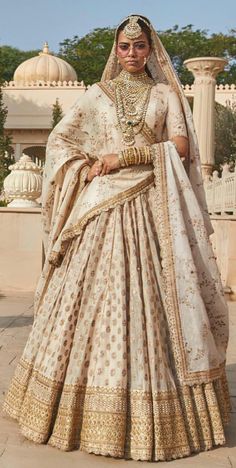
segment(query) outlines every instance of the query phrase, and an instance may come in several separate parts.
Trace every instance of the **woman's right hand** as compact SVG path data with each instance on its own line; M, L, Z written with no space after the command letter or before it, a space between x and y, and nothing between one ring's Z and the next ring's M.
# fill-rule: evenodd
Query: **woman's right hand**
M89 171L88 172L87 177L87 181L90 182L92 181L94 177L99 176L102 171L102 162L98 161L96 161L91 167Z

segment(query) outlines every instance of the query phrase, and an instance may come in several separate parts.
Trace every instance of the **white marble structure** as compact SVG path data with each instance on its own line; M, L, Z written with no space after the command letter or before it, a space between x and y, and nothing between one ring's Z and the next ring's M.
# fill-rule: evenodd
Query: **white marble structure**
M206 194L207 202L208 209L210 214L227 215L232 215L236 216L236 173L235 166L232 171L232 169L229 164L225 163L223 167L222 173L220 178L218 171L213 171L212 177L206 177L204 181L204 186Z
M58 57L54 56L50 53L48 44L49 43L45 42L42 52L40 52L38 56L28 59L19 65L15 71L13 80L18 86L27 82L44 81L56 82L61 81L73 81L77 80L77 75L75 71L71 65Z
M6 131L10 133L12 137L15 159L18 160L21 156L23 152L29 155L36 161L44 160L46 143L50 132L52 128L52 108L58 98L64 114L65 114L74 103L84 92L86 88L83 82L78 82L75 70L65 61L52 55L49 51L48 44L45 43L43 50L38 56L28 59L18 66L14 74L13 81L4 84L3 91L4 102L7 107L8 111L7 119L5 127Z
M202 168L203 176L211 174L214 163L215 118L215 110L214 105L215 99L216 77L219 72L223 70L227 62L225 59L214 57L201 57L187 60L184 63L188 69L192 72L195 78L194 85L194 94L193 117L198 138Z
M39 203L36 200L40 197L42 188L42 181L41 168L34 163L29 156L23 154L19 160L14 164L8 167L12 172L5 178L4 183L4 190L6 199L9 201L8 206L12 207L27 208L35 208L40 207Z

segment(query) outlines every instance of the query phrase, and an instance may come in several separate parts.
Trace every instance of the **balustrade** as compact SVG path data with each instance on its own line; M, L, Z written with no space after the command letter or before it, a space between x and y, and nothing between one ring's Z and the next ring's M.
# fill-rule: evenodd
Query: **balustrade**
M213 172L212 176L207 176L204 181L204 186L205 190L208 209L210 214L229 215L236 215L236 173L235 166L232 171L232 167L227 163L223 165L223 168L221 178L217 170Z

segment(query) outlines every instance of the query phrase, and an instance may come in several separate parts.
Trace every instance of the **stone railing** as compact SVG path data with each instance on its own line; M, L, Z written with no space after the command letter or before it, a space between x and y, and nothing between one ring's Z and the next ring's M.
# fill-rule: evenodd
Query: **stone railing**
M38 81L22 82L10 81L4 83L4 88L42 88L40 87L49 88L53 87L60 88L82 88L80 87L85 88L85 85L83 81L52 81L36 80Z
M32 160L33 158L33 163L34 161L36 165L41 168L41 171L43 171L45 164L45 160L43 160L37 157L33 157Z
M219 84L221 85L216 85L215 90L216 88L216 92L219 91L225 91L232 92L236 92L236 85L234 84ZM194 93L194 84L191 85L187 84L186 85L182 85L183 89L187 92Z
M54 82L49 81L37 80L39 81L34 81L23 83L13 81L5 82L3 87L7 90L20 89L37 89L42 88L46 89L50 88L65 89L85 89L91 87L85 85L83 81L52 81ZM233 105L236 101L236 84L226 85L216 85L215 90L215 98L217 102L225 106L226 104ZM183 85L184 94L188 97L194 97L194 84L192 85Z
M220 104L224 106L228 105L233 107L236 103L236 85L234 84L228 85L230 84L221 84L215 86L215 101ZM183 89L186 96L189 97L194 97L194 84L192 85L183 85Z
M233 172L230 168L230 164L224 164L221 176L220 178L217 170L213 172L212 176L207 176L204 181L204 188L205 188L208 210L210 214L229 215L236 215L236 173L235 166Z

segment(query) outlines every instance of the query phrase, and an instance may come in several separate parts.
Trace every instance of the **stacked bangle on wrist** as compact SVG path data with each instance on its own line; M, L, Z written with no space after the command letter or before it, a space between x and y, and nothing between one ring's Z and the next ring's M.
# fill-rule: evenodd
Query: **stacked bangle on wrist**
M120 168L121 167L127 167L131 165L140 164L149 164L152 160L151 150L150 146L143 146L141 147L134 147L126 148L122 150L118 157L119 157Z

